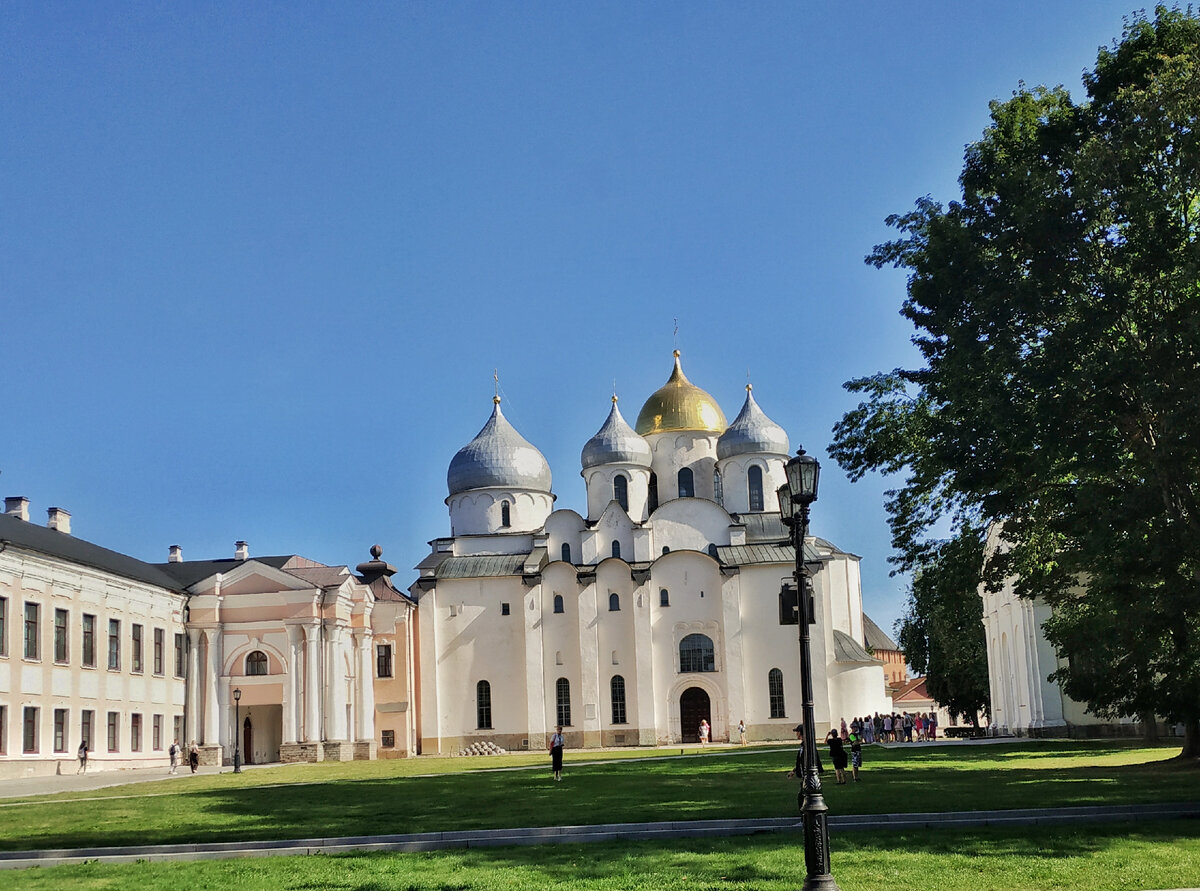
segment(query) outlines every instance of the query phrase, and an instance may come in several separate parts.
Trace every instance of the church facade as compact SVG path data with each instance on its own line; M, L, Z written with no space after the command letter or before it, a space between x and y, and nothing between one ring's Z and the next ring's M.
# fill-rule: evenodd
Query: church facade
M731 425L714 398L685 378L677 351L670 379L644 403L632 428L622 416L615 397L608 418L581 451L581 472L586 490L586 515L555 508L550 469L543 455L506 421L497 396L491 417L477 436L453 457L447 476L451 535L435 540L409 593L417 600L420 645L419 728L422 752L454 752L471 743L489 741L508 749L539 748L559 724L571 747L663 744L697 740L701 721L708 722L713 740L735 739L742 720L749 739L789 739L801 713L796 614L781 595L781 584L791 579L795 557L775 499L790 449L787 433L764 414L751 392ZM882 663L866 652L858 558L817 537L805 541L805 559L815 571L814 683L818 732L856 715L889 709Z

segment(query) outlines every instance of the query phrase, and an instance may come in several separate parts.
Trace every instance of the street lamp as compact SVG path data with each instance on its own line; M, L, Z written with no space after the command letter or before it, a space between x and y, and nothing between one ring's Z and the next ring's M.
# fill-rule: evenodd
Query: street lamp
M240 734L240 717L239 706L241 695L240 687L233 690L233 696L235 703L234 744L235 742L235 749L233 759L233 773L241 773L241 762L239 742Z
M804 827L806 877L803 887L806 891L840 891L831 873L827 816L817 765L810 632L810 624L813 620L809 595L811 580L804 558L804 543L808 531L810 506L817 498L820 463L801 448L785 465L786 482L777 492L782 522L788 527L795 552L795 576L799 615L799 633L802 693L803 755L804 765L802 814Z

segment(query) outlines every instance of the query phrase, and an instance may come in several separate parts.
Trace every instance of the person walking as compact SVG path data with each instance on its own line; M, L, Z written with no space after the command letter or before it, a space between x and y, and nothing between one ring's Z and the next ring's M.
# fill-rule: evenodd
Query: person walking
M170 767L169 772L170 775L175 775L177 771L179 755L179 748L178 741L174 740L169 748Z
M850 737L850 761L853 778L856 783L859 782L859 771L862 765L862 738L858 734L852 733Z
M193 739L190 744L188 756L191 773L195 774L199 765L199 751L196 743Z
M847 754L842 740L837 729L831 729L826 739L829 749L830 755L835 771L837 784L846 784L845 771L847 764Z
M79 761L79 767L76 774L82 773L86 773L89 750L87 740L81 742L77 752L77 756Z
M746 728L744 719L739 720L738 729L740 745L745 747L746 743Z
M710 732L710 726L706 719L702 718L698 730L700 741L703 746L708 743Z
M563 727L558 725L555 732L550 739L548 750L551 756L551 765L553 776L556 782L561 780L563 761L564 738L562 733Z

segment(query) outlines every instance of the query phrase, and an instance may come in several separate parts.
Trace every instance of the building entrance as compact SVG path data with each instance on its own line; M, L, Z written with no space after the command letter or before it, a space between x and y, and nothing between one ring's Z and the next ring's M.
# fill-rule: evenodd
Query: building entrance
M692 687L685 690L680 696L681 737L684 742L699 742L699 727L701 720L707 720L711 728L712 722L710 698L702 688Z

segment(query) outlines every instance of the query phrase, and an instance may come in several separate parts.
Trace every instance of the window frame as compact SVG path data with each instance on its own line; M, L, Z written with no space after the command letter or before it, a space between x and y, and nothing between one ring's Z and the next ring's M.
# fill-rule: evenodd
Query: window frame
M553 598L552 607L552 612L555 614L565 614L565 600L561 594L555 594Z
M163 748L162 742L163 720L163 714L154 714L152 717L152 738L151 751L161 751Z
M677 473L677 489L679 498L690 497L695 497L695 482L693 470L689 467L682 467Z
M659 607L670 607L669 593L668 589L664 588L661 588L659 594Z
M395 729L381 729L381 735L380 748L395 748Z
M40 720L40 708L36 706L23 706L22 738L22 754L38 754L40 750L39 730Z
M492 707L490 683L486 680L479 680L476 686L476 697L477 729L484 730L493 730L492 717Z
M131 747L130 751L138 753L142 751L142 713L132 713L130 725L130 741Z
M764 480L762 468L756 464L751 464L747 470L748 508L750 512L761 512L765 511Z
M107 728L106 733L107 751L111 753L119 752L120 716L120 711L109 711L107 714Z
M612 612L620 611L620 595L616 592L610 592L609 599L609 611Z
M153 675L162 677L165 673L165 629L157 627L153 628Z
M8 597L0 597L0 657L8 657L8 651L7 636L8 628L8 615L7 611L8 601Z
M30 661L40 661L40 608L41 604L35 601L25 601L23 628L23 659Z
M121 627L121 620L109 618L108 623L108 656L107 665L109 671L121 671L121 641L120 637Z
M63 708L55 708L54 713L53 738L53 753L64 753L68 751L67 744L69 737L68 725L69 721L69 709Z
M610 700L611 724L616 725L623 725L628 723L627 716L626 689L623 675L617 674L610 678Z
M186 656L187 650L186 635L182 632L174 634L174 650L175 654L174 671L174 677L181 678L186 676Z
M144 645L144 625L137 623L131 623L131 673L140 674L144 673L143 647Z
M629 508L628 486L629 482L628 477L621 473L617 473L613 478L613 498L624 511L628 514Z
M95 637L96 615L83 613L81 617L81 665L86 668L96 668L96 642Z
M769 711L770 719L779 719L786 718L786 704L784 692L783 672L778 668L774 667L768 671L768 689Z
M571 726L570 682L566 677L559 677L555 682L556 696L556 724L564 727Z
M376 643L376 650L377 663L376 668L378 678L393 678L394 674L393 651L391 643Z
M569 543L563 542L560 549L560 554L562 562L572 563L571 547Z
M711 637L698 631L685 636L680 640L678 649L679 657L679 673L711 673L716 671L715 650L715 645Z
M504 499L501 503L501 511L500 528L510 528L512 524L511 521L511 503Z
M70 655L69 638L69 610L61 608L54 608L54 663L59 664L68 664Z
M266 653L260 650L254 650L247 654L244 661L244 672L246 677L254 677L267 676L269 673L269 659Z

